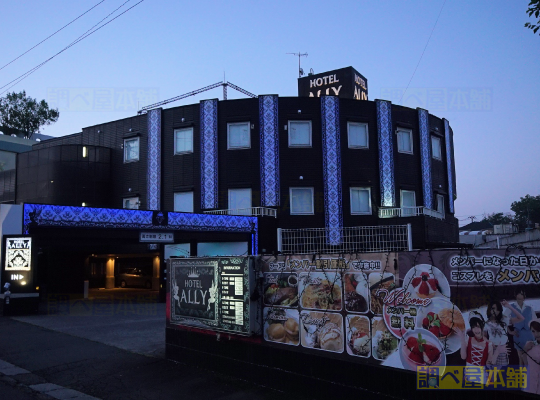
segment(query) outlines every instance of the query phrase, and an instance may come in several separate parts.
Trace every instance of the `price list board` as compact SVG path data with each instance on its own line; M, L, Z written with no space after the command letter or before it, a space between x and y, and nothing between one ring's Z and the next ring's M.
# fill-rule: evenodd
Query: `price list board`
M222 267L221 276L221 317L223 323L231 324L241 326L244 324L244 304L244 275L241 265L226 265Z
M171 315L170 324L177 325L188 325L241 334L250 334L250 319L249 280L251 259L247 257L221 257L217 258L191 259L171 259L169 296Z

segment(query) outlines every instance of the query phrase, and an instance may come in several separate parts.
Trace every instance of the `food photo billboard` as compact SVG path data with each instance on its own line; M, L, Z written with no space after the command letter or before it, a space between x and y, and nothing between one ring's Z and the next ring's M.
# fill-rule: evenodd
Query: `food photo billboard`
M417 372L417 367L480 366L488 370L510 370L509 366L527 369L527 392L540 394L540 252L536 249L514 250L446 250L411 252L338 255L301 255L262 257L263 285L263 340L268 345L361 363Z

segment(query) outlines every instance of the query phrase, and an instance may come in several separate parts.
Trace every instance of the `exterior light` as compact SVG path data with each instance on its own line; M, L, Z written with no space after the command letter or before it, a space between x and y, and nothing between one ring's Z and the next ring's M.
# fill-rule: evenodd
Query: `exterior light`
M88 154L87 149L87 147L85 146L83 146L82 151L82 157L85 158L86 158Z
M82 202L82 207L86 207L86 203L84 202Z

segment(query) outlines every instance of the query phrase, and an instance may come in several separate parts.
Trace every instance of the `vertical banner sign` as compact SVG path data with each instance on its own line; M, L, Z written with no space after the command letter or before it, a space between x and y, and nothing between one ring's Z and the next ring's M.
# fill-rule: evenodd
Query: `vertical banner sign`
M161 176L161 121L162 109L159 108L148 111L147 115L148 133L148 150L147 173L147 194L148 210L160 210Z
M421 160L422 182L423 192L424 206L430 209L433 209L433 192L432 187L431 164L431 146L429 128L429 114L427 110L421 109L419 107L418 111L420 134L420 150Z
M395 207L395 193L394 170L393 145L392 134L391 102L376 99L378 127L379 161L379 167L381 190L381 207Z
M447 165L448 187L449 203L449 209L450 213L454 213L454 203L455 189L454 182L453 169L452 148L451 131L448 120L443 119L444 123L445 135L446 153Z
M249 275L250 257L229 257L225 258L183 259L170 259L170 284L168 300L169 320L170 325L183 325L242 334L250 334Z
M280 191L279 186L279 146L278 113L278 95L266 95L264 96L259 96L260 143L261 175L261 206L266 207L270 207L279 206Z
M217 133L217 112L218 102L215 98L214 100L205 100L200 102L201 139L201 209L213 209L218 208L218 156Z
M25 292L33 290L32 283L32 239L29 237L14 237L5 239L5 257L2 282L7 282L11 283L11 292Z
M324 198L326 228L328 232L327 240L330 245L339 245L341 241L341 229L343 225L342 210L341 169L340 145L339 112L339 98L332 96L322 96L321 100L323 155Z

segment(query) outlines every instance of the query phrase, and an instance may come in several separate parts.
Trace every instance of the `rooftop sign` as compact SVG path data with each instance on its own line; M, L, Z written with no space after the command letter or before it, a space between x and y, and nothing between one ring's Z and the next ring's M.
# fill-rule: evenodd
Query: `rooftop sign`
M348 67L313 75L309 75L298 79L298 97L319 97L322 95L333 95L342 98L347 98L361 100L368 100L367 79L352 67Z

